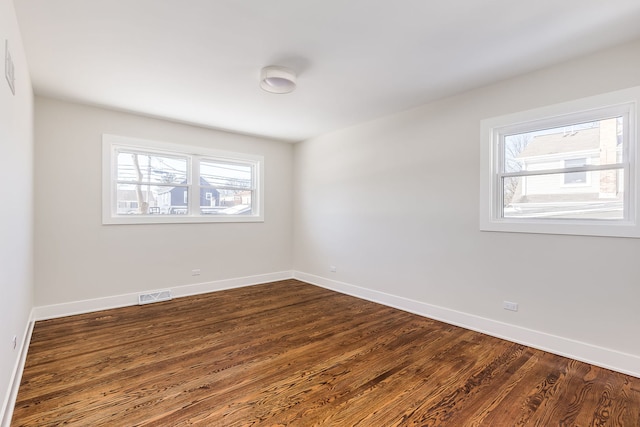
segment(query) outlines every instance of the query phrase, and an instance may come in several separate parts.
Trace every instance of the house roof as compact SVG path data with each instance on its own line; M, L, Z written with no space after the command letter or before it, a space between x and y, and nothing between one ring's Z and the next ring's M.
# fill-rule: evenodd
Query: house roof
M517 158L524 158L554 154L574 152L579 152L589 150L599 149L600 145L600 129L596 127L567 133L563 132L537 136L532 139L524 150L520 154Z

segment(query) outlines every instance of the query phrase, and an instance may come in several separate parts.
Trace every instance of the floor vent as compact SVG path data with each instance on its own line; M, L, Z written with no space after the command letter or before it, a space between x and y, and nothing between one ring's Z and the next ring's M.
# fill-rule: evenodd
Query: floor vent
M165 301L171 300L172 298L171 290L165 290L144 294L139 294L139 305L147 304L156 302Z

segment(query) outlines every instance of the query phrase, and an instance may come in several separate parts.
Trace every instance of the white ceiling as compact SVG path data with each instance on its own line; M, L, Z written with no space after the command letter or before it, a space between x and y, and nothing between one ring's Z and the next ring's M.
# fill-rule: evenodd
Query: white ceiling
M640 0L177 0L14 0L35 92L44 95L222 129L293 141L301 140L398 111L640 37ZM298 72L298 89L289 95L276 95L261 91L258 80L261 67L268 65L284 65Z

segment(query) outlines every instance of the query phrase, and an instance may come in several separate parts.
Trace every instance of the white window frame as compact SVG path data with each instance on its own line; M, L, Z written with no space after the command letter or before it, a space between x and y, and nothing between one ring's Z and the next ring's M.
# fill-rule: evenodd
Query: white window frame
M150 224L173 223L211 223L264 222L264 156L223 151L204 147L154 141L110 134L103 134L102 143L102 224ZM136 150L161 154L184 156L189 158L189 164L188 168L190 177L187 181L189 196L189 214L172 215L168 214L128 215L116 214L116 195L117 159L116 153L118 149ZM205 215L200 214L200 200L199 161L202 159L249 164L253 167L253 177L252 214Z
M640 228L638 203L640 199L640 180L638 170L638 125L640 121L640 114L638 106L640 101L640 86L568 102L487 119L481 121L480 174L480 231L488 231L626 237L640 238ZM615 116L626 115L624 134L626 139L623 153L622 168L624 172L624 219L563 219L541 218L503 218L501 179L507 174L501 173L503 150L501 145L505 135L552 128L574 123L586 122ZM564 169L559 172L586 171L606 168L598 165L587 165L581 168Z

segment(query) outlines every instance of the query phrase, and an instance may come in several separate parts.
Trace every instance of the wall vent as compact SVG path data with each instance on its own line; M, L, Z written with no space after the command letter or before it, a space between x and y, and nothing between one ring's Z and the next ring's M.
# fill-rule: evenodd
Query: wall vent
M139 294L138 298L139 300L139 305L147 304L156 302L165 301L171 300L172 298L171 290L165 290L149 293L143 294Z

